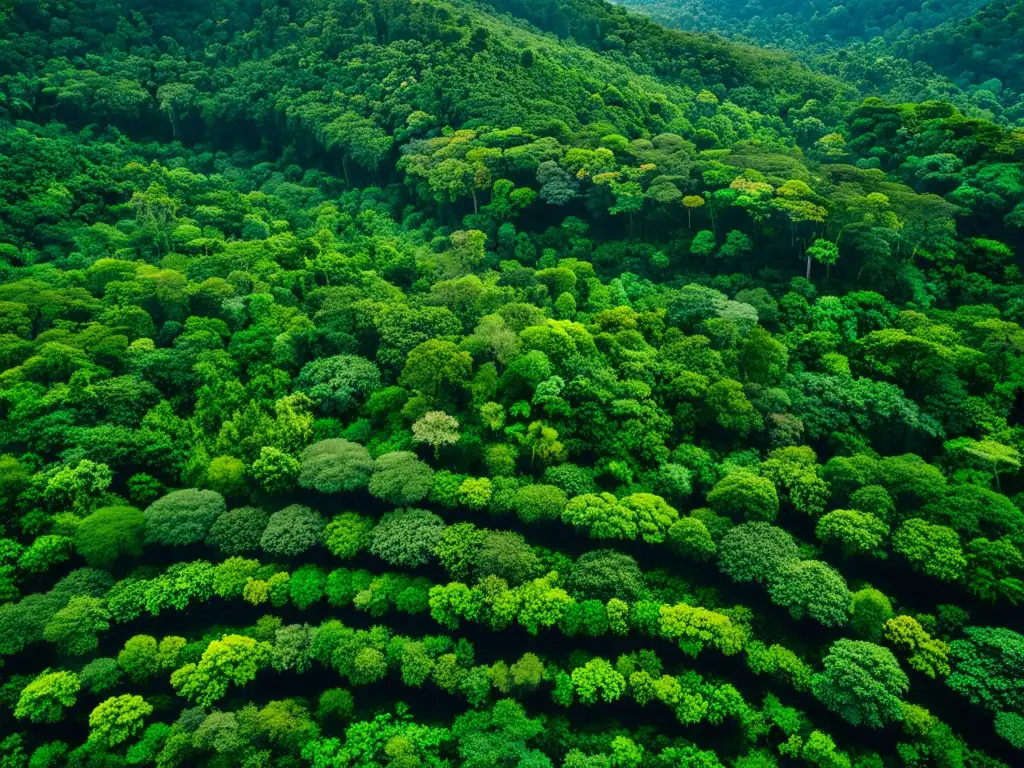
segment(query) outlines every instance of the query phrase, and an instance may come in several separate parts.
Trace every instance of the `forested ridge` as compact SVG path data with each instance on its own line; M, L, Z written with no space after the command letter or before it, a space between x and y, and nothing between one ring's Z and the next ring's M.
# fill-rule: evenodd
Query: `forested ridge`
M41 0L0 4L0 768L229 766L563 768L1013 768L1024 750L1024 486L1020 474L1024 444L1024 129L1015 126L1013 42L989 31L1008 80L1001 94L933 79L977 59L957 19L1011 18L992 6L867 4L856 22L834 17L815 59L667 26L599 0L295 0L178 2ZM896 44L910 30L940 65L900 91L841 46ZM818 36L822 6L775 4Z
M972 115L1019 124L1024 120L1024 33L1020 30L1023 6L1020 0L976 0L879 2L864 0L829 0L772 2L719 0L622 0L623 5L645 13L667 26L700 32L711 32L784 50L816 69L854 85L865 95L883 95L892 100L943 100Z

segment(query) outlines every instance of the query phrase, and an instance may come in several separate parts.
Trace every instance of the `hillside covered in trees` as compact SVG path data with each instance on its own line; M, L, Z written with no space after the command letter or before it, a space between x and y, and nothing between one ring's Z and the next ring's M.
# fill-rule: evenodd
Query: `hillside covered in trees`
M999 56L971 52L961 18L1020 20L994 6L865 4L863 14L800 25L821 58L914 36L932 67L903 92L812 59L696 31L668 28L602 0L181 0L36 0L0 5L0 22L0 768L236 768L1013 768L1024 760L1024 327L1024 132L1014 111L1016 36L978 34ZM999 94L957 79L975 61L1005 81ZM749 15L753 6L718 3L722 20ZM782 2L776 12L808 19L806 4Z
M644 13L669 26L694 31L709 32L783 49L815 68L856 85L864 95L884 95L894 101L944 100L972 115L1024 124L1024 4L1019 0L884 1L870 0L831 0L766 2L739 0L620 0L625 6Z

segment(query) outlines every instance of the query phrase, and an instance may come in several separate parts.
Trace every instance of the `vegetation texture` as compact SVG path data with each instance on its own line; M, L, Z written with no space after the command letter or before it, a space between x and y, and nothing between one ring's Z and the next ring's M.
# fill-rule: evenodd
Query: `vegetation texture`
M320 768L1007 768L1024 763L1024 480L1024 143L1019 3L714 3L636 3L675 30L602 0L179 0L32 0L0 3L0 768L176 766ZM723 26L745 32L740 41L705 33Z

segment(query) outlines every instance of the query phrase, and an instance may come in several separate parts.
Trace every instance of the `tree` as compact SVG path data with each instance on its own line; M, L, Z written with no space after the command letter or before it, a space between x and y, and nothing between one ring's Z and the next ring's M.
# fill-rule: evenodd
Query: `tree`
M908 653L907 660L911 667L933 678L949 676L950 668L948 659L949 647L945 642L931 637L915 618L903 614L888 620L885 626L885 638L892 645Z
M604 602L616 598L631 603L647 595L648 590L641 570L633 557L613 550L593 550L582 555L576 560L566 581L566 587L570 593L580 599L596 599Z
M31 545L22 551L18 559L18 568L31 573L42 573L71 558L73 554L73 541L70 537L57 535L43 535L34 539Z
M325 526L325 522L319 513L308 507L292 504L270 515L269 522L260 539L260 545L263 550L274 556L293 557L300 555L321 541Z
M709 230L700 230L693 238L689 246L691 254L704 258L711 256L717 246L717 242L715 234Z
M231 684L241 686L253 680L258 670L269 661L269 651L252 638L231 634L208 644L198 664L188 663L171 674L171 684L179 694L207 708L223 697Z
M564 459L565 453L564 445L559 441L559 432L541 421L535 421L530 423L526 432L520 435L520 443L530 451L531 464L539 460L543 464L548 464Z
M747 334L739 353L737 362L744 379L763 385L775 384L782 379L787 370L789 355L785 345L760 326L754 326Z
M972 627L963 629L964 637L953 640L950 644L951 673L946 682L947 686L973 703L981 705L992 711L1024 711L1024 681L1019 674L1021 661L1024 657L1024 636L1009 629L996 627Z
M539 195L546 204L562 206L567 204L579 196L578 190L579 186L568 172L559 166L556 162L548 160L539 164L536 173L536 181L540 184Z
M893 535L893 549L906 558L913 568L945 581L958 581L964 577L967 562L960 545L960 539L956 532L944 526L933 525L919 518L913 518L903 523Z
M147 635L136 635L126 641L117 658L118 665L123 669L134 683L143 684L159 671L161 667L158 644L154 637Z
M839 250L836 244L828 240L820 239L816 239L812 245L807 249L807 271L806 278L810 280L810 266L812 258L819 263L826 265L826 279L828 279L831 266L837 262L839 257Z
M636 538L638 531L635 513L621 504L611 493L579 495L569 501L562 514L563 521L577 527L587 530L591 538L604 539L620 539L631 540Z
M295 381L295 389L308 395L321 414L342 416L363 403L380 388L381 376L379 368L373 363L361 357L343 354L314 360L304 366Z
M245 506L229 510L222 513L212 525L206 539L207 543L217 548L226 556L236 556L255 551L258 547L262 536L270 520L270 515L263 509Z
M703 197L696 195L688 195L683 197L681 201L683 205L687 210L688 228L692 228L692 214L693 210L701 207L705 204L705 200Z
M538 575L542 563L521 534L510 532L488 532L481 539L473 561L475 573L481 579L491 575L499 577L514 586L518 585Z
M886 557L883 545L888 536L889 530L888 526L873 515L853 510L834 510L820 518L816 527L816 534L819 540L839 546L846 556L861 554L879 557Z
M196 543L204 538L216 519L226 510L226 504L222 495L214 491L189 489L173 491L154 502L144 512L146 543L155 543L178 546Z
M774 484L768 479L748 472L738 471L725 475L707 495L708 505L716 512L738 520L774 522L779 510L779 500Z
M884 627L886 623L894 614L891 602L885 594L874 588L866 587L852 594L851 605L851 625L854 631L859 637L876 643L881 641Z
M782 564L769 582L772 601L789 609L791 615L798 619L806 614L825 626L844 626L848 621L851 602L851 596L845 581L839 573L822 562L814 560L797 560Z
M952 460L962 465L975 466L991 472L998 488L1000 483L1000 473L1005 472L1016 472L1021 468L1022 460L1020 453L1012 447L991 439L977 440L967 437L961 437L944 443L944 448Z
M110 569L120 557L137 557L141 555L145 532L145 518L141 511L133 507L106 507L97 510L80 522L73 537L76 549L87 561L93 567Z
M260 449L259 456L249 468L249 472L253 479L269 493L276 494L288 492L294 488L301 471L301 463L293 456L272 446L265 446Z
M442 537L445 527L443 520L432 512L420 509L404 509L385 513L371 533L369 551L392 565L410 567L426 564L435 558L434 552Z
M140 696L125 694L109 698L95 707L89 717L90 734L89 741L107 748L115 746L137 735L143 729L143 719L153 712L153 707Z
M493 491L491 481L487 478L465 478L460 484L458 490L458 497L461 504L473 510L481 510L487 507L491 499Z
M382 455L375 460L373 474L370 479L368 489L371 495L393 505L405 506L419 502L427 496L431 488L434 474L429 465L419 459L410 451L397 451Z
M115 659L107 657L101 657L91 661L82 668L79 673L80 682L83 688L93 694L102 694L118 686L122 682L123 674Z
M909 689L909 681L891 652L880 646L864 641L841 639L833 644L823 661L824 670L813 677L812 691L818 700L852 724L880 728L890 721L902 720L901 696Z
M399 379L399 384L422 393L432 399L438 399L449 393L464 388L471 378L472 372L472 358L469 353L461 350L452 342L432 339L422 343L409 352L405 365Z
M732 430L742 435L761 428L762 418L746 396L740 383L732 379L722 379L709 386L704 397L705 402L716 422L725 429Z
M367 449L361 445L342 438L331 438L314 443L303 450L301 457L301 468L298 482L301 487L328 494L357 490L366 486L375 465Z
M530 484L518 489L515 493L513 504L517 515L522 522L528 524L559 519L568 502L566 494L562 489L554 485L538 484Z
M987 536L997 538L1006 534L1015 535L1024 529L1024 515L1010 499L987 488L972 484L956 484L948 487L943 498L927 504L920 515L931 523L948 526L968 537Z
M746 636L745 629L736 624L726 615L700 607L680 603L675 605L662 605L658 611L657 633L664 638L678 642L680 649L688 655L694 656L708 646L716 648L726 655L734 655L742 651Z
M77 596L71 598L66 606L57 611L43 629L43 639L55 643L61 653L71 655L84 655L96 649L99 643L98 634L109 628L110 614L102 599L89 596Z
M185 83L167 83L157 89L156 96L161 110L166 112L170 121L174 138L178 139L180 135L180 117L193 107L199 95L197 89L192 85Z
M217 492L229 497L236 497L244 494L246 487L246 464L241 460L232 456L218 456L212 460L206 470L205 477L205 483Z
M995 714L994 725L997 734L1008 741L1015 748L1019 750L1024 748L1024 717L1014 712L999 712Z
M1015 605L1024 595L1024 582L1020 577L1024 572L1024 554L1007 536L993 541L983 538L974 539L968 543L966 555L968 560L967 585L970 592L982 598L993 602L1003 597Z
M755 581L763 583L769 582L785 565L799 560L799 553L795 542L786 531L764 522L753 522L737 526L726 533L719 545L719 568L735 581Z
M22 689L14 709L14 715L18 720L27 718L34 723L56 723L62 719L64 708L74 706L80 686L79 678L73 673L66 671L55 671L45 670Z
M603 659L596 658L573 670L571 676L574 692L582 704L590 706L600 700L610 704L618 699L626 692L626 682L622 675L616 671L610 663Z
M414 440L427 444L434 448L435 459L439 457L440 446L455 444L459 439L459 420L441 411L429 411L414 423L412 428Z
M323 542L328 551L333 555L342 559L352 558L368 547L370 539L370 533L374 526L374 520L354 512L343 512L328 523L323 533Z
M703 521L695 517L682 517L669 528L668 535L668 542L673 549L685 557L698 561L706 561L715 555L717 547L710 531Z

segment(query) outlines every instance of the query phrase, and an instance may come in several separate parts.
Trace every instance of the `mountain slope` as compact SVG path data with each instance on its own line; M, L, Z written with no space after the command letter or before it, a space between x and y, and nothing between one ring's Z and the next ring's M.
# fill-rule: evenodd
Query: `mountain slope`
M915 36L904 35L899 44L907 56L921 59L963 86L977 86L990 89L999 96L1005 89L1018 96L1024 94L1024 3L1019 1L993 0L971 17L949 22Z
M909 4L789 3L762 5L755 3L705 3L698 0L627 0L622 5L644 13L666 25L692 31L709 31L787 51L814 68L856 87L863 96L878 95L894 101L944 100L973 115L1017 121L1024 119L1024 97L1015 76L1020 35L1015 33L1015 19L1020 15L1001 3L966 2Z

